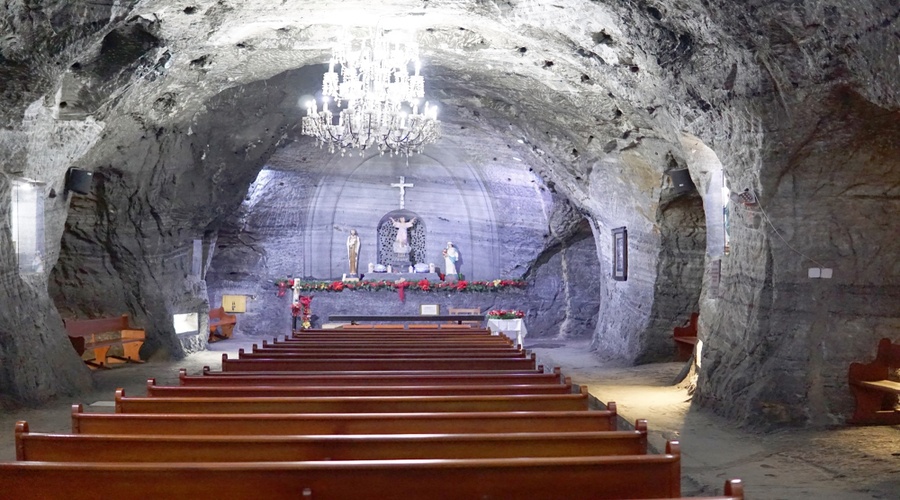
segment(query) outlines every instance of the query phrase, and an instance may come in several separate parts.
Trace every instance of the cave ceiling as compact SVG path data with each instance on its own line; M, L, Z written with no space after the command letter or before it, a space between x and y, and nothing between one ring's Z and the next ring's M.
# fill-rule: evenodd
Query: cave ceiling
M679 164L681 135L688 131L714 148L734 175L752 186L763 161L749 150L765 148L759 135L798 114L793 108L843 85L880 107L897 108L896 60L900 6L896 0L795 2L690 0L663 3L644 0L474 1L298 2L153 0L92 2L88 7L50 1L39 4L8 2L2 49L4 121L15 129L26 106L39 97L63 119L91 118L108 125L101 142L125 145L152 129L191 133L219 110L246 116L268 105L259 99L280 99L277 145L300 139L313 148L313 141L299 137L300 99L319 87L322 68L340 32L364 38L376 28L414 32L421 47L427 98L438 103L447 140L457 139L453 130L473 125L508 138L511 147L548 180L557 182L576 199L589 199L593 194L575 182L606 158L632 154L654 157L648 161L621 161L622 174L644 184L649 172L629 172L635 164L644 165L655 176ZM252 146L272 129L247 127L247 119L205 124ZM101 153L82 160L88 169L109 159ZM282 85L282 93L258 92L270 85Z

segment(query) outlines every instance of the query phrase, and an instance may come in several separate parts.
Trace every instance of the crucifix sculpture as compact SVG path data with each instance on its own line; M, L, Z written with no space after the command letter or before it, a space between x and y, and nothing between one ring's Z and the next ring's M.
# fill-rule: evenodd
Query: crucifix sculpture
M400 209L405 209L405 192L406 188L410 188L414 187L414 184L409 184L405 183L405 177L400 175L400 183L392 183L391 186L393 188L400 188Z

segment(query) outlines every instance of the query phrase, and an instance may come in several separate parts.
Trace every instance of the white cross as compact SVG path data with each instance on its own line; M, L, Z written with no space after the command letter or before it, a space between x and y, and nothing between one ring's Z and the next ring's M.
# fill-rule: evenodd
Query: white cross
M392 183L391 186L393 188L400 188L400 209L405 209L405 189L414 187L414 184L405 184L405 176L400 176L400 183Z

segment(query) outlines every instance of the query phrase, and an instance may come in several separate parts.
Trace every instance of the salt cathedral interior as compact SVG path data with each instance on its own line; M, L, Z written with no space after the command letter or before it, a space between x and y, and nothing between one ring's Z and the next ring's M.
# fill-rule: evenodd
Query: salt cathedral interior
M99 490L119 498L558 498L752 498L884 499L900 497L900 247L900 0L414 0L317 2L244 0L0 1L0 490L1 498L92 498ZM284 455L279 449L315 434L363 434L366 452L324 447L319 455ZM559 412L593 422L564 452ZM376 444L398 433L417 451L375 456ZM473 420L458 428L422 419L448 412ZM466 452L452 451L447 435L466 442ZM530 411L539 427L519 428ZM615 439L637 443L598 450ZM350 429L366 415L372 427Z

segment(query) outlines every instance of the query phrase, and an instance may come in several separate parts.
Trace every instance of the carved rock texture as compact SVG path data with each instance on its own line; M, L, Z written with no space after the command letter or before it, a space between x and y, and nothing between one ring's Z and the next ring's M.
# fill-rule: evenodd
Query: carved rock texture
M310 181L322 175L329 158L298 133L303 100L315 95L334 35L345 27L361 38L373 27L415 29L422 48L428 98L439 104L446 137L459 148L487 135L496 154L475 150L476 162L534 174L553 198L544 210L548 237L521 247L522 258L501 272L533 279L533 301L555 292L555 306L545 309L565 327L547 335L573 337L589 334L599 358L644 362L665 357L666 332L682 323L699 295L701 353L696 402L728 417L750 424L827 424L843 420L850 403L843 376L849 361L871 358L877 338L898 336L898 252L894 243L900 171L900 86L900 4L895 0L749 1L485 1L297 2L205 1L177 5L169 0L78 3L51 1L1 3L0 37L0 169L5 187L13 177L34 178L61 193L66 169L72 165L97 172L91 196L47 199L46 260L50 275L22 278L15 270L6 220L0 221L0 301L22 306L0 312L0 388L16 397L41 399L85 385L88 375L69 351L52 301L63 315L83 317L129 312L149 331L148 351L160 348L174 356L203 345L175 336L170 315L208 308L206 284L192 273L192 242L214 249L217 238L235 238L249 186L281 147L307 159ZM676 165L688 166L698 187L708 186L710 173L681 142L689 134L714 152L733 191L752 189L758 205L733 207L730 254L722 260L720 294L710 295L708 274L698 296L701 230L697 210L674 200L665 173ZM628 227L630 276L623 283L611 279L612 228ZM494 189L503 220L512 220L511 202L526 196L514 182L507 191ZM498 229L498 242L524 241L541 223ZM808 267L834 267L835 279L817 282L806 278ZM9 207L9 189L0 189L0 206ZM594 267L593 281L572 269ZM568 201L573 215L557 218ZM583 312L598 307L595 323ZM593 238L581 227L586 218Z

